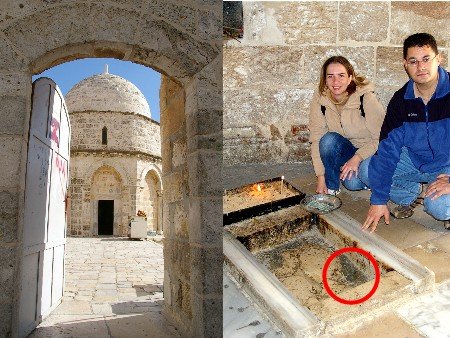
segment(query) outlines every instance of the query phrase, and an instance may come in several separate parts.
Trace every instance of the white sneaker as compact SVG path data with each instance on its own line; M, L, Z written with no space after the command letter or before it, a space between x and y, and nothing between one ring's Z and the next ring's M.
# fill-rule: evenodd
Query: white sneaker
M336 190L328 189L328 190L327 194L330 195L336 196L337 195L340 193L340 190Z

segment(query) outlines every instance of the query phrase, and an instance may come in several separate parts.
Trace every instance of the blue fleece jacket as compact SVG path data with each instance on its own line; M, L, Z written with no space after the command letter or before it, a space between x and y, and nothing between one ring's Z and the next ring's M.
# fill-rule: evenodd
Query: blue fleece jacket
M415 98L414 94L413 83L411 79L399 90L395 93L388 106L386 115L381 129L379 146L369 165L369 179L372 192L370 201L372 205L385 205L389 199L389 194L393 175L400 157L402 147L406 147L412 162L418 170L424 173L431 173L436 172L450 165L450 74L439 66L439 80L434 94L426 106L420 98Z

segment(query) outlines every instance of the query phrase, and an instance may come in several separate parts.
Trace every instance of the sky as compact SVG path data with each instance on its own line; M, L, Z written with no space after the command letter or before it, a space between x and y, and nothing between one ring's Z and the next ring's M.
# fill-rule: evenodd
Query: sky
M123 61L115 59L105 58L89 58L87 59L80 59L64 63L49 69L37 75L33 76L33 81L40 77L48 77L55 81L64 96L76 84L82 80L93 75L103 73L105 64L108 64L108 72L111 74L121 76L135 85L144 95L150 107L151 114L151 118L159 122L160 120L159 97L160 79L162 75L150 68L127 61Z

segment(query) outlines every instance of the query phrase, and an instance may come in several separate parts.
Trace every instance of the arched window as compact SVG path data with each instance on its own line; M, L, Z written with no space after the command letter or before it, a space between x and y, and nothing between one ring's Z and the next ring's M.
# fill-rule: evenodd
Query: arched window
M102 145L107 145L107 128L105 127L103 127L102 132Z

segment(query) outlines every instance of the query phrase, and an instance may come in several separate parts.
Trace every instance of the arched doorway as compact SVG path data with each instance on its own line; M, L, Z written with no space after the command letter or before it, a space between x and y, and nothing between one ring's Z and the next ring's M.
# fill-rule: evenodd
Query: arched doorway
M157 173L154 169L147 172L147 173L144 179L144 184L141 191L140 202L142 209L147 215L147 228L148 232L152 232L162 234L162 194L161 183Z
M1 151L3 165L0 169L0 191L4 207L3 217L7 222L0 248L5 259L3 265L2 325L0 335L16 335L18 322L17 301L22 293L17 282L23 272L21 262L23 217L24 179L27 167L26 162L28 125L31 103L31 76L49 67L71 60L87 57L110 57L139 63L157 70L163 74L161 104L162 151L169 160L163 164L163 219L167 226L164 250L165 270L164 290L164 313L174 321L185 336L219 336L222 331L222 287L221 283L222 265L222 227L221 146L222 142L221 47L221 3L208 5L202 2L186 2L181 5L163 2L144 1L115 3L45 2L41 4L2 3L0 7L2 36L0 40L0 116L5 122L0 129ZM176 221L170 216L176 208L182 209L189 223L188 234L173 231ZM175 144L184 144L186 151L181 160L171 161Z
M113 167L104 166L96 170L92 177L91 182L90 194L91 194L90 202L92 216L90 224L92 224L92 228L91 233L94 235L116 235L120 234L122 229L125 225L122 222L123 209L122 192L122 180L119 174Z

